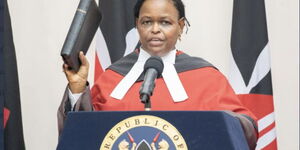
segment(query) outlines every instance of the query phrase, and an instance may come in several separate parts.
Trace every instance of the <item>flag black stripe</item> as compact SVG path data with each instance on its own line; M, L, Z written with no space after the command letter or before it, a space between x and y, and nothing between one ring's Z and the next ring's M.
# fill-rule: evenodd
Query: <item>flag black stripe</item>
M4 68L3 53L3 49L4 45L3 40L4 20L4 1L2 0L0 0L0 35L0 148L1 150L4 149L4 127L2 123L3 121L4 123L3 119L4 99L4 91L5 87L4 82L5 84L4 75Z
M126 43L125 38L127 34L131 29L135 27L134 20L134 5L136 2L136 0L100 0L99 3L100 10L102 14L102 19L100 25L101 30L107 45L111 59L112 64L113 63L123 57L126 47Z
M250 93L257 94L273 95L272 87L271 74L271 69L266 76L254 87L251 89Z
M260 53L264 48L268 42L268 37L266 21L266 17L264 0L234 0L233 20L232 24L232 28L231 47L233 56L236 63L241 73L246 85L248 85L250 79L258 57Z
M3 56L3 67L4 87L4 106L10 110L10 115L6 127L4 131L4 145L6 150L24 150L25 148L24 140L23 135L23 131L21 113L20 99L19 88L17 68L16 58L11 26L11 22L8 8L6 0L4 0L4 19L3 42L3 47L1 47Z

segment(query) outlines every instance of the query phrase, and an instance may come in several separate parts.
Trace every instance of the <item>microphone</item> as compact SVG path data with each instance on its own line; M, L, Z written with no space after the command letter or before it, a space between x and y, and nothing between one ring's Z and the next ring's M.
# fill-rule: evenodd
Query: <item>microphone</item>
M155 86L155 82L156 78L160 76L162 73L164 66L161 58L157 56L151 56L146 62L144 66L144 70L145 74L143 83L140 89L140 99L142 103L145 103L145 109L150 108L150 96L152 96L153 90Z

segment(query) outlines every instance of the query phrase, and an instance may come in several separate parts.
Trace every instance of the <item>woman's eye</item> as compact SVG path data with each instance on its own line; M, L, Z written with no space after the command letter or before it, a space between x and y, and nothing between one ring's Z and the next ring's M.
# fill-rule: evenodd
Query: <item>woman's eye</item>
M161 21L161 24L164 25L169 25L172 24L168 21Z
M145 25L150 25L151 23L151 21L142 21L142 24Z

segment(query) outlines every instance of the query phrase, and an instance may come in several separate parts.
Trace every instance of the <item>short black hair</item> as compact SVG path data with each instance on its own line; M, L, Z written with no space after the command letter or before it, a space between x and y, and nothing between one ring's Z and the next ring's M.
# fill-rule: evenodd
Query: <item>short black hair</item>
M186 18L185 15L185 7L182 1L183 0L171 0L173 3L176 9L178 10L179 14L179 19L184 18L184 19ZM137 0L136 4L134 8L134 14L135 18L139 18L139 16L140 10L143 4L146 0Z

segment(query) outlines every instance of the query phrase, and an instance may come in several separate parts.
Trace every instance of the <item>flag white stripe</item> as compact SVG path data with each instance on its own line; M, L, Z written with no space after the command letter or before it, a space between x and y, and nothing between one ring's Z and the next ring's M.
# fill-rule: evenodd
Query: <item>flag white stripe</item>
M259 133L261 131L270 125L274 122L275 122L275 117L274 112L273 112L269 114L259 120L258 121L258 129Z
M102 33L100 29L99 27L96 33L96 37L97 41L96 44L96 51L98 58L99 61L101 65L103 70L104 70L110 66L111 65L111 61L107 46L107 45L104 38Z
M139 36L137 31L136 28L133 28L127 33L126 38L126 49L124 55L125 56L132 52L136 47L138 43L139 39Z
M258 58L253 71L247 88L247 92L249 93L253 87L254 87L267 75L271 68L270 61L269 44L267 43L263 50L261 52Z
M273 141L275 140L276 136L276 131L274 127L273 129L266 133L266 134L259 138L257 143L256 150L260 150L268 145Z
M231 71L229 75L229 81L234 90L236 94L249 94L252 88L256 86L267 74L270 70L271 66L270 64L269 53L269 44L266 44L266 45L260 54L258 58L251 76L248 86L246 86L240 71L237 66L233 58L233 55L231 58Z
M246 93L244 91L246 88L246 86L241 73L233 57L233 54L230 58L231 66L230 66L231 68L229 73L229 77L228 79L230 83L236 94Z

